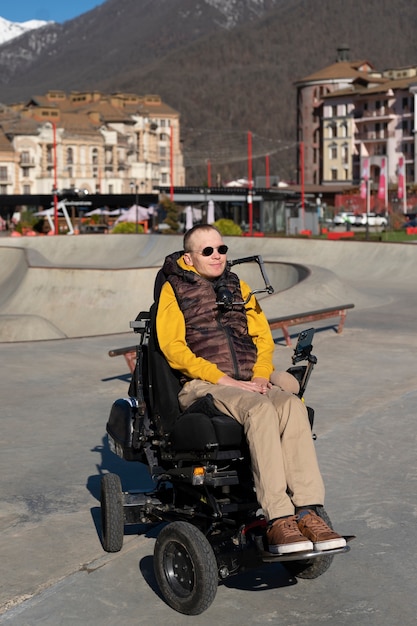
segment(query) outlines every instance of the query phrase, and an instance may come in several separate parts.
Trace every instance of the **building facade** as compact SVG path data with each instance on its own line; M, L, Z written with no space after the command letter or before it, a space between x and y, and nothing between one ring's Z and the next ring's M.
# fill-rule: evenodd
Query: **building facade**
M347 48L341 48L336 63L302 80L297 83L297 140L304 145L304 177L307 184L359 186L364 176L377 183L382 173L386 176L388 185L398 185L400 164L404 164L404 175L407 183L417 183L415 130L416 122L417 67L398 68L377 72L368 61L349 62Z
M160 100L158 95L113 94L105 95L98 92L66 92L50 90L45 96L33 97L26 103L0 107L0 194L47 194L55 190L78 189L88 193L119 194L135 192L148 193L162 185L184 186L185 176L180 136L180 114Z

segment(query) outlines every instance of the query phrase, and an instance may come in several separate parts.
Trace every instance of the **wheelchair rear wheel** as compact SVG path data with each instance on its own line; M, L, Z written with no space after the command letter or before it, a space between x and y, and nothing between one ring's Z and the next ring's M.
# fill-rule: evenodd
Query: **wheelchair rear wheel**
M189 615L198 615L207 609L213 601L217 591L218 581L217 562L212 548L208 540L198 528L187 522L171 522L161 530L156 540L154 554L154 571L161 593L169 606L181 613Z
M102 536L102 544L104 549L108 552L117 552L121 550L123 544L124 532L124 520L123 497L120 479L116 474L109 473L102 476L101 487L101 514Z

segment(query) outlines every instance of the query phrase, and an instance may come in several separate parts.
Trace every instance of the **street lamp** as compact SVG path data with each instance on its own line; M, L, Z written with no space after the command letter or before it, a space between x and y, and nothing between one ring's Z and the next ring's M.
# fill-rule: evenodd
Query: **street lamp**
M369 223L370 203L371 189L372 179L368 178L366 181L366 240L370 239L369 238Z
M139 216L138 215L139 211L138 200L138 185L134 183L136 182L131 181L130 184L131 192L133 196L133 190L135 190L135 211L136 215L135 220L136 221L135 230L136 234L138 234L138 220Z

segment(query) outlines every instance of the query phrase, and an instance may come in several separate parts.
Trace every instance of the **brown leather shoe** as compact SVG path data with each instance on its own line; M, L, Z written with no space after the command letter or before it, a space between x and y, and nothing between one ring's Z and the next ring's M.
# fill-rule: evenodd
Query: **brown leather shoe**
M340 535L335 532L312 510L308 510L307 512L301 512L297 517L298 528L302 534L313 542L314 548L315 550L322 551L339 548L346 546L346 540Z
M308 551L313 549L313 545L311 541L307 539L300 531L297 525L298 516L293 515L284 518L280 518L273 522L271 526L267 530L267 539L269 546L269 552L276 554L286 554L296 552Z

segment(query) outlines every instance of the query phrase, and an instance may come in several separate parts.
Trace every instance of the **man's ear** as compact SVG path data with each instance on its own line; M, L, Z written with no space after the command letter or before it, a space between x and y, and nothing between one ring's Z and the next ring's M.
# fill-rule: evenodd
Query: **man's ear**
M191 257L189 253L185 252L183 256L185 264L188 266L193 266L193 263Z

